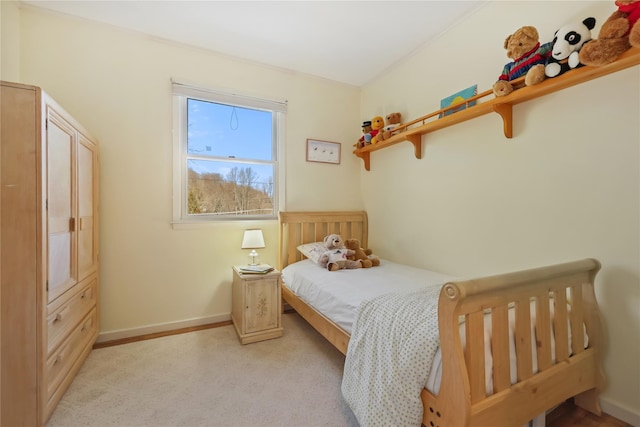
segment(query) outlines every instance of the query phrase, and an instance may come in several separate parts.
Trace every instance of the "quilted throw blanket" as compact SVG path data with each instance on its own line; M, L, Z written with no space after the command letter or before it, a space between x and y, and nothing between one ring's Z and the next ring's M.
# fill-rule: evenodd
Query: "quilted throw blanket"
M407 293L383 295L364 302L360 306L348 347L342 384L343 397L354 413L362 427L371 426L420 426L424 409L419 395L425 385L434 356L439 346L437 307L441 286L433 286Z

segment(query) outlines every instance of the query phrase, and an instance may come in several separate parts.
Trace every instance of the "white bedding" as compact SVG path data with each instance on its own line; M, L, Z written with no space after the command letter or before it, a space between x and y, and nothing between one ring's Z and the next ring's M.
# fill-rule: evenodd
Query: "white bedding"
M305 302L313 307L346 331L351 334L358 307L364 301L393 292L408 292L435 285L442 285L455 277L382 260L380 266L363 269L347 269L330 272L307 259L287 266L282 270L282 278L285 285Z

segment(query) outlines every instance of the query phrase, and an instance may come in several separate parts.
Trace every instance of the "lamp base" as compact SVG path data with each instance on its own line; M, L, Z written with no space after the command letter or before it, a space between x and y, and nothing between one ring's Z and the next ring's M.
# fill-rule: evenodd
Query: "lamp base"
M249 264L253 266L258 265L258 262L256 262L258 255L257 251L253 250L249 253L249 256L251 260Z

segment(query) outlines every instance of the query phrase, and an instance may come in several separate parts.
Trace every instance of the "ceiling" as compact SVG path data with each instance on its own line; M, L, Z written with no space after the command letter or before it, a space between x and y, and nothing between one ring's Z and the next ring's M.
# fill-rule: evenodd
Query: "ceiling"
M484 2L479 0L463 1L237 1L189 1L77 0L69 1L47 0L22 0L22 3L120 27L165 39L268 65L313 75L357 86L367 83L393 65L435 38Z

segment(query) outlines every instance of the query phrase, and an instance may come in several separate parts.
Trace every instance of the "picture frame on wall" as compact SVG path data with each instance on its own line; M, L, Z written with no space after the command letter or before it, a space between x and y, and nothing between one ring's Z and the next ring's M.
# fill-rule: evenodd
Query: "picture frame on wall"
M306 161L310 162L314 162L334 164L340 164L341 160L341 143L312 139L307 139L306 154Z

